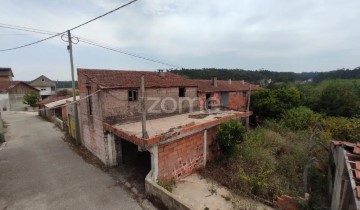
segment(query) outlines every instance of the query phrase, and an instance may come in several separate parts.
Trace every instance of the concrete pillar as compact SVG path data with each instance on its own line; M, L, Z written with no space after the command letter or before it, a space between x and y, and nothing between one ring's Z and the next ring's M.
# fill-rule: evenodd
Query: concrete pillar
M204 138L203 142L204 146L203 151L203 159L204 157L203 162L204 166L206 166L207 158L207 131L205 128L204 133Z
M108 165L111 166L117 166L117 157L115 143L115 138L114 134L110 133L108 133L107 136L107 150L105 150L109 153L107 154L109 158L107 162Z
M151 154L151 168L152 174L151 179L156 182L156 181L158 177L158 145L155 145L149 149L149 151Z

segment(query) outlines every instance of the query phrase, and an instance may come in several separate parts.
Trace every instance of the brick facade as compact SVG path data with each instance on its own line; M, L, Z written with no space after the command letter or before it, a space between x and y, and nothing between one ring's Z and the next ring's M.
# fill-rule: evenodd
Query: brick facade
M115 139L120 138L125 141L135 144L142 150L148 150L152 156L152 167L154 179L159 178L165 180L177 179L187 176L206 164L206 161L212 161L219 153L219 149L215 143L217 125L230 119L237 119L250 116L251 112L240 112L221 117L197 124L194 122L175 128L176 124L167 133L161 133L145 139L132 133L126 132L121 129L117 129L115 125L133 121L141 120L139 83L141 74L145 74L145 106L148 111L147 119L162 117L169 114L176 115L190 111L195 111L205 106L206 94L212 94L211 106L221 106L221 98L222 92L228 92L228 107L237 110L242 110L247 104L247 98L243 95L243 90L235 91L231 89L228 91L218 90L210 92L200 92L197 86L185 86L188 82L169 73L164 78L153 72L145 72L139 73L115 71L106 71L113 76L111 78L100 71L88 70L78 70L78 86L81 99L87 97L89 86L92 93L98 92L91 96L91 105L88 99L81 100L79 104L80 110L79 115L82 144L106 164L116 165L115 156L117 155ZM138 91L137 100L129 101L129 90ZM132 76L128 84L124 81L120 82L116 80L127 80L122 74ZM185 88L185 98L180 97L180 89ZM206 129L206 141L203 137ZM190 99L190 101L183 101L184 98ZM170 80L165 79L170 76ZM189 109L192 105L193 110Z
M159 171L158 178L162 180L167 181L174 179L175 180L185 177L200 168L204 166L204 132L200 132L189 136L169 143L163 144L158 146L158 163ZM206 160L210 161L214 159L216 155L216 152L214 152L214 143L216 135L216 127L212 127L214 128L207 129L206 154Z
M179 88L171 87L167 88L147 88L145 96L147 97L145 102L149 117L156 115L161 115L174 110L176 114L191 111L191 105L195 111L197 108L198 110L196 97L197 95L197 89L193 87L186 87L185 97L192 99L189 101L185 100L179 97ZM139 120L141 116L140 107L140 98L135 101L128 101L128 93L129 89L111 89L103 91L102 105L103 109L103 116L106 121L127 122L125 121ZM138 89L135 90L139 91Z
M80 111L79 116L81 128L80 128L83 144L102 161L106 163L107 159L105 138L103 124L103 122L115 122L119 123L141 119L140 106L139 100L141 95L138 95L138 100L134 101L128 101L128 91L134 88L127 89L121 88L123 89L111 89L103 90L91 96L91 101L92 115L89 115L89 107L88 100L80 100ZM190 102L181 100L179 96L179 87L168 87L164 88L146 88L146 109L152 108L156 111L160 111L163 106L167 110L171 110L175 109L180 111L174 113L187 112L190 106ZM91 93L95 93L99 88L96 84L91 82L83 75L79 73L78 78L79 83L78 87L81 99L87 96L86 86L91 86ZM197 94L197 87L185 87L185 96L192 99L192 106L197 110L197 102L196 98ZM152 97L162 99L156 106L152 106L156 101L151 99ZM153 115L161 116L165 113L160 112ZM149 112L148 117L153 116ZM80 81L87 81L85 86L85 82ZM182 107L181 112L179 109Z
M228 93L228 103L227 107L234 110L242 111L246 111L248 98L247 97L248 91L236 91L238 92L232 91L234 92L225 92ZM201 108L207 108L205 107L206 101L206 94L210 94L211 95L210 104L212 107L217 107L221 106L222 98L221 92L215 92L209 93L201 92L197 95L199 95L198 106Z

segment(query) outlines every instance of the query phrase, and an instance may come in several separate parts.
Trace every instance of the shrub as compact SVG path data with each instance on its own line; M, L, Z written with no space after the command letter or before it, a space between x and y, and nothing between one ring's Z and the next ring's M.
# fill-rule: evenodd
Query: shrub
M286 111L286 112L282 114L282 117L280 123L281 124L286 127L290 128L290 129L295 131L298 130L305 130L314 127L315 124L320 123L320 121L322 117L321 115L313 112L313 111L306 107L298 107Z
M223 123L219 125L217 132L217 137L219 144L220 147L225 154L232 154L236 146L236 144L242 142L246 130L245 128L239 120L231 120Z
M326 117L322 122L324 128L328 138L331 138L342 141L356 142L360 142L360 119L351 119L343 117Z

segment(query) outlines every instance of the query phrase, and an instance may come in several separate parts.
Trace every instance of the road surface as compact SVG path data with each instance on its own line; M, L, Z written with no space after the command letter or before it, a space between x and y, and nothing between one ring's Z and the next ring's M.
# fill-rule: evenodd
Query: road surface
M62 140L63 134L55 128L53 124L43 120L33 113L16 112L2 112L2 117L8 125L6 136L7 143L0 152L0 210L7 209L34 209L38 210L43 209L129 209L133 210L142 209L139 203L124 189L120 186L116 185L115 181L110 175L87 163L80 157L70 149L68 145Z

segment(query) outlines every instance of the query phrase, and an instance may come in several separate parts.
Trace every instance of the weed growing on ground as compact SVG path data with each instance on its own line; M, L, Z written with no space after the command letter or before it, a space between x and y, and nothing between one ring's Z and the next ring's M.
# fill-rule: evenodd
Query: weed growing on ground
M167 182L162 181L164 180L158 179L157 179L156 183L160 186L167 190L167 191L172 192L173 188L175 184L175 180L171 180Z

